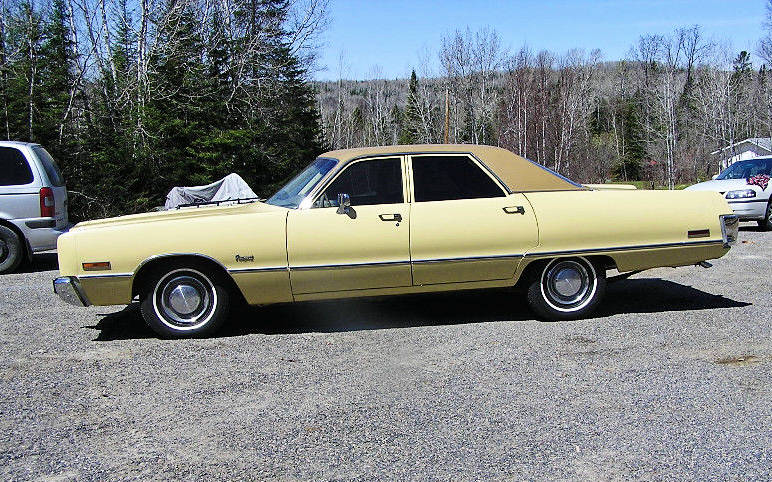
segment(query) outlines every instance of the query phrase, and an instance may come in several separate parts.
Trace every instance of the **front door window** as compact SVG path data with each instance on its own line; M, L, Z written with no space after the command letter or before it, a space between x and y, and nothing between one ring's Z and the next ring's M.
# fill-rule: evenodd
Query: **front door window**
M359 206L404 203L401 158L387 158L355 162L347 167L324 191L312 206L316 208L327 207L337 207L338 194L349 194L352 206Z

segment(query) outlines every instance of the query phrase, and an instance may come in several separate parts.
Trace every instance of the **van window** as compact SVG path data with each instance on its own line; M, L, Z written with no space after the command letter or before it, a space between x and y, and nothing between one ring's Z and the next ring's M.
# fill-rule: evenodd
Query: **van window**
M33 174L24 155L18 149L10 147L0 147L0 186L25 185L31 183L34 179Z
M50 154L41 146L35 146L32 148L40 161L52 185L57 187L65 185L64 179L57 164Z

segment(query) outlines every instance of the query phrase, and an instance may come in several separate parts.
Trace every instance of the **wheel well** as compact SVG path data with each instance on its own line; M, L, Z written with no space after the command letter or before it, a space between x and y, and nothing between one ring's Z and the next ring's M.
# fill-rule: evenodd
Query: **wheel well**
M142 290L157 272L167 267L183 265L206 270L210 274L219 278L226 283L227 288L235 295L243 297L243 295L233 279L226 269L220 264L212 259L204 256L194 255L172 255L149 260L142 264L134 276L132 287L132 298L142 294Z
M552 258L546 258L534 260L528 263L525 267L518 281L530 282L533 276L536 276L541 269L548 263L554 259L575 257L577 256L559 256ZM606 270L615 269L616 267L616 262L611 256L605 255L596 255L594 256L585 256L585 258L591 261L597 266Z
M14 224L5 220L6 219L0 219L0 225L1 225L10 229L16 233L24 244L26 258L29 259L32 254L31 248L28 241L21 230Z

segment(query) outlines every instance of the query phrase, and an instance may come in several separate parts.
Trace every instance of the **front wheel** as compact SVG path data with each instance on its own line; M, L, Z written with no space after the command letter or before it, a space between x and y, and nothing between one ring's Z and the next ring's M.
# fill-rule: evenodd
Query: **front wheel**
M758 221L759 228L763 231L772 231L772 199L767 206L764 219Z
M547 263L541 270L537 271L528 288L528 302L532 309L540 318L551 321L570 320L581 318L587 316L597 307L605 292L606 283L605 270L597 267L590 261L583 257L553 259Z
M225 284L216 276L203 270L184 267L161 270L146 289L141 301L141 310L143 318L150 327L161 336L176 338L199 336L210 334L219 329L228 317L230 305L229 293Z

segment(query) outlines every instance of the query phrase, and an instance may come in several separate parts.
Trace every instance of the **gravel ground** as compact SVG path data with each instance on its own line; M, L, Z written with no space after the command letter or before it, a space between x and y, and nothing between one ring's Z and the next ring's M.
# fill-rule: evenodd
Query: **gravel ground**
M76 308L59 301L50 290L57 263L54 254L39 255L27 272L0 277L0 479L267 479L720 479L769 480L772 476L772 282L770 276L772 234L743 227L740 243L710 270L694 267L652 270L610 285L606 302L593 319L549 324L533 320L523 301L505 292L458 293L270 307L243 312L217 339L167 341L158 339L142 324L137 306Z

